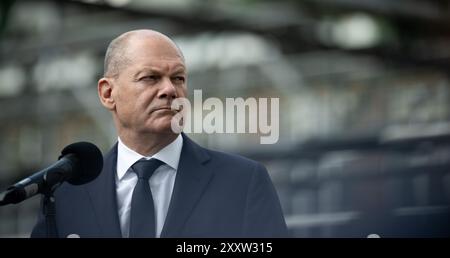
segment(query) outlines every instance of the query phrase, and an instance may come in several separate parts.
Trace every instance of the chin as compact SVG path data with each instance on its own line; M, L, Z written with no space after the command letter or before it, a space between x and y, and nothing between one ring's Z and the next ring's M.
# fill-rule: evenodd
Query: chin
M147 131L152 133L155 134L176 134L176 133L172 131L171 121L173 116L163 116L165 117L161 117L158 119L153 119L151 122L150 119L147 123Z
M171 125L170 123L167 125L155 127L154 126L151 130L152 133L159 134L174 134L176 133L172 131Z

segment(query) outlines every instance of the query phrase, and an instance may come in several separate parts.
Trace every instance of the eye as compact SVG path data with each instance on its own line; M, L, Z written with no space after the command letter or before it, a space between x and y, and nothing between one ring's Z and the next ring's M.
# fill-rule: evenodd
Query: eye
M139 79L141 81L158 81L160 78L160 76L156 75L146 75L148 76L144 76Z
M185 77L183 76L176 76L172 79L176 82L185 82Z

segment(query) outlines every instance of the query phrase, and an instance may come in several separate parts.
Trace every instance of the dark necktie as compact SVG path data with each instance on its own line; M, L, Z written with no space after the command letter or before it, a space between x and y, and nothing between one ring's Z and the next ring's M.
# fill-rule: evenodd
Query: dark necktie
M138 181L133 192L131 204L130 225L130 232L129 237L133 238L156 237L156 222L153 198L149 184L149 179L157 168L163 164L161 160L153 159L147 160L141 159L132 166L132 170L138 175Z

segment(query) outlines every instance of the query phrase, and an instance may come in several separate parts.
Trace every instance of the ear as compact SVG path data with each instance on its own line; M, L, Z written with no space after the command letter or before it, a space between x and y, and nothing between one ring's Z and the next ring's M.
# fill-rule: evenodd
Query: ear
M112 111L115 107L115 102L112 96L113 84L110 78L108 78L102 77L98 82L98 94L101 102L104 107Z

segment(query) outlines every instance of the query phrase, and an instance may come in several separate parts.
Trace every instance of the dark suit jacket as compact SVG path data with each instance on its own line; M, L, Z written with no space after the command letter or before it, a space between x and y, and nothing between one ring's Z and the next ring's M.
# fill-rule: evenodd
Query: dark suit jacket
M267 171L261 164L243 157L209 150L199 146L183 134L183 146L169 209L162 232L160 237L288 237L287 230L278 198ZM82 237L121 237L116 198L115 180L117 153L117 143L104 158L104 166L100 175L93 181L84 185L76 186L64 183L55 191L56 205L56 223L59 237L66 237L71 234L76 234ZM44 216L40 213L37 223L30 237L46 237L46 226Z

